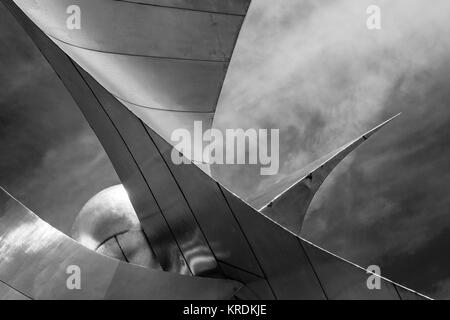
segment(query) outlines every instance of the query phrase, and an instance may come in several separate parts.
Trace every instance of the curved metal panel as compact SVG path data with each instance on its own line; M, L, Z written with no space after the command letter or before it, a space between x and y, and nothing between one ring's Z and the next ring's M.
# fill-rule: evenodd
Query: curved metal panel
M124 263L98 254L82 246L41 220L0 188L0 282L34 299L187 299L224 299L232 297L241 285L233 281L182 276L161 271L144 268ZM78 266L80 271L81 286L82 290L70 290L67 286L67 279L71 273L66 271L69 266Z
M128 194L135 210L138 215L144 230L161 265L165 271L171 271L184 274L190 273L179 247L171 235L169 228L163 217L159 207L137 162L116 126L111 120L91 88L83 78L82 72L88 77L84 71L77 69L76 64L33 24L25 14L11 2L2 0L3 4L11 11L29 34L46 58L50 61L52 66L67 88L78 105L80 109L100 140ZM119 102L114 98L115 103Z
M144 6L130 2L102 0L13 0L46 34L62 41L77 46L93 50L123 54L198 60L229 61L234 48L235 41L243 20L243 16L227 15L189 10L181 10L166 6ZM67 8L72 5L77 5L81 10L81 29L70 30L67 26L68 15Z
M224 188L222 189L236 218L252 249L253 254L263 271L264 276L267 280L276 299L298 299L302 300L315 299L324 299L326 298L303 249L299 238L290 233L256 211Z
M274 299L272 291L267 281L267 279L245 271L234 266L221 262L219 262L220 267L228 277L235 280L245 284L235 295L238 299L245 300L261 300Z
M210 177L195 166L188 164L175 165L171 160L171 155L172 147L157 135L149 129L149 133L164 158L195 216L198 224L203 231L204 235L211 247L218 261L222 261L258 275L262 276L261 271L254 257L242 231L233 216L226 200L221 192L219 185Z
M196 113L186 112L178 113L156 110L146 109L120 100L128 109L145 123L162 137L166 141L171 142L171 133L177 129L185 129L194 134L194 122L198 121L201 122L203 130L212 126L214 113ZM189 159L194 159L195 163L202 162L202 157L195 154L202 155L202 143L198 143L193 145L191 150L177 150L180 151L184 151L183 155ZM208 172L204 167L200 167L203 171Z
M195 275L210 274L218 274L215 270L217 266L214 256L202 234L192 212L177 183L169 169L168 165L146 130L145 124L124 107L103 88L85 73L86 79L110 118L116 126L134 158L148 186L169 229L169 234L160 233L160 226L146 219L145 213L138 213L141 224L146 233L151 235L150 244L163 248L166 244L166 239L169 235L173 237L181 251L191 273Z
M100 245L95 251L100 254L119 260L128 262L128 261L120 247L118 241L116 237L112 237Z
M196 3L189 1L181 1L171 2L175 6L179 5L185 9L159 4L147 5L130 1L90 0L14 0L33 22L103 86L123 101L135 106L177 111L165 114L163 118L169 126L156 125L162 118L153 118L152 112L141 110L135 113L167 141L171 144L170 136L174 128L184 128L194 126L182 112L209 112L207 121L203 123L203 129L207 131L213 123L209 120L214 114L227 70L246 12L242 15L217 13L187 8L211 8L244 11L248 8L249 1L216 1L203 1ZM65 11L72 5L78 5L81 10L81 28L72 30L66 27L69 14ZM201 158L189 158L198 164L203 162Z
M140 222L129 199L129 197L125 189L122 185L117 185L105 189L90 199L83 207L78 214L72 227L72 238L89 248L95 250L108 239L114 237L115 235L127 232L131 230L141 230Z
M82 68L90 73L106 89L119 99L144 108L191 112L205 112L214 113L216 101L221 89L221 83L226 74L228 63L220 62L181 60L174 60L162 58L136 57L91 51L69 46L59 41L54 40L58 46L79 64Z
M175 192L172 198L166 197L168 188L174 188L175 183L169 171L160 170L155 172L155 168L164 168L161 157L146 131L141 121L137 118L94 80L85 71L78 67L20 12L9 3L7 3L19 19L52 65L72 95L102 143L127 191L147 237L163 270L184 274L191 274L193 269L201 272L205 271L204 264L211 265L213 271L216 264L211 254L208 255L207 244L201 245L205 250L190 250L202 242L196 223L189 223L192 232L188 232L182 228L182 223L193 218L179 192ZM160 173L164 173L170 180L164 181ZM201 268L194 268L190 261L194 263ZM175 221L180 216L185 219ZM161 185L154 182L163 182ZM171 226L170 221L175 222Z
M127 262L137 265L147 267L154 269L162 269L156 257L149 246L148 242L143 231L139 230L133 230L126 233L117 235L116 238L118 243Z

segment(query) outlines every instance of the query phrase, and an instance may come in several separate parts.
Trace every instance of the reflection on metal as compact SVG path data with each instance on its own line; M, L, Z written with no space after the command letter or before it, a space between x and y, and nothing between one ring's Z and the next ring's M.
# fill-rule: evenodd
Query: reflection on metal
M199 121L206 120L203 125L204 131L211 126L212 120L238 35L247 12L250 0L178 1L143 1L80 0L76 1L82 12L81 30L69 30L66 26L68 6L75 4L72 0L15 0L15 2L39 28L51 38L61 49L111 93L125 103L127 107L167 141L171 142L170 137L174 128L184 128L193 131L193 120ZM116 27L110 27L113 20ZM203 159L191 159L201 162Z
M156 270L148 269L121 262L98 254L86 248L50 226L35 215L1 189L0 191L0 297L11 298L48 299L225 299L230 298L242 286L234 281L183 276ZM67 267L73 265L79 266L81 271L81 290L69 290L66 285L68 274L66 273Z
M168 197L172 188L178 188L173 180L164 180L159 171L164 164L159 153L146 131L144 124L137 118L88 74L78 66L62 51L39 29L30 20L19 8L9 1L2 1L22 25L55 70L71 94L101 142L128 194L141 223L142 227L163 270L184 274L198 274L202 271L192 270L180 243L194 243L198 237L198 232L182 229L182 221L177 229L171 228L168 222L169 218L175 219L179 212L189 212L186 202L177 208L170 204L175 201ZM178 192L172 196L179 200L182 195ZM207 268L212 270L217 266L215 262ZM208 246L204 242L198 245L204 248ZM159 189L150 188L150 182ZM167 170L161 173L170 174ZM159 204L158 199L165 202ZM212 259L201 259L204 261Z
M374 134L399 115L396 115L358 138L327 155L317 160L305 168L295 173L271 186L261 195L248 202L255 208L261 208L259 211L272 219L294 233L300 234L304 219L308 208L314 196L324 181L338 164L348 155Z
M122 185L118 185L106 189L97 194L86 203L78 215L74 224L72 232L75 240L89 248L105 255L121 260L138 265L152 268L161 269L160 265L143 232L138 218L130 201L128 195Z
M160 90L152 98L164 102L144 115L135 116L139 107L136 101L125 101L125 97L133 100L146 96L127 87L127 82L115 83L119 73L110 76L103 70L85 70L78 64L83 64L82 52L93 51L74 47L101 48L121 53L123 66L139 74L138 68L152 68L152 54L163 60L171 53L179 55L169 57L175 61L211 59L207 63L222 63L232 57L231 35L236 35L245 12L217 16L209 11L242 10L247 6L239 6L237 0L222 1L212 0L197 4L201 10L192 12L191 1L181 1L189 10L175 10L169 6L179 3L172 1L165 6L150 6L130 2L78 0L90 9L88 15L110 6L100 20L90 19L86 28L96 32L91 39L84 31L77 36L59 27L59 11L67 4L67 0L15 0L42 29L70 45L69 57L11 1L0 0L16 17L50 63L75 100L107 152L127 192L146 238L154 253L154 258L165 272L124 263L95 253L64 236L21 207L22 214L17 213L17 202L14 210L0 203L0 278L8 287L34 298L77 298L81 296L66 290L61 283L67 264L77 264L85 271L89 284L82 298L228 298L237 287L237 282L197 277L234 279L246 285L236 294L238 298L257 299L318 299L355 297L349 284L360 294L366 279L359 277L361 268L320 249L311 249L305 241L254 209L215 181L193 164L174 165L170 158L172 147L156 128L169 129L175 115L182 115L191 121L192 107L189 87L167 88L166 95ZM97 232L95 215L79 222L79 234L86 238L88 246L99 245L98 250L125 260L148 261L149 256L136 249L146 242L132 232L139 232L137 221L126 215L120 214L104 221L107 232ZM131 32L140 24L154 28L147 37L154 38L154 46L147 47L140 41L146 34L140 30L119 44L105 27L103 18L117 13L117 19L129 19L135 12L130 7L137 6L152 17L155 9L169 21L145 19L139 14L117 34L119 38ZM320 162L333 167L347 151L346 147ZM171 108L185 108L184 112L155 110L173 98ZM184 33L175 21L183 22L193 43L182 41ZM196 30L206 39L206 48L196 42ZM170 87L177 84L176 79L168 79L162 74L160 79ZM162 35L169 34L181 42L163 41ZM172 90L186 90L186 97L182 99ZM342 265L331 276L329 264ZM146 50L146 63L136 63L142 56L141 50ZM166 111L167 116L148 116ZM2 289L2 294L10 295L9 289ZM91 217L93 226L84 226ZM132 52L137 61L129 62ZM304 176L297 176L288 187ZM130 212L126 206L120 210ZM386 295L395 299L401 296Z
M76 218L72 230L72 237L85 246L93 250L97 248L108 239L116 235L124 233L133 230L141 230L140 223L126 192L123 186L115 186L103 190L93 197L85 204Z

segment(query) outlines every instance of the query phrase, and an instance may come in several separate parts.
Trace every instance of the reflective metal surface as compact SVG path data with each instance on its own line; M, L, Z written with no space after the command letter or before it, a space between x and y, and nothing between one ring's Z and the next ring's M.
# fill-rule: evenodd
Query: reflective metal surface
M161 265L164 270L184 274L191 274L186 261L160 209L136 159L121 135L116 123L111 120L103 105L100 101L98 95L102 94L112 105L124 111L127 109L101 87L85 72L80 68L39 29L29 19L12 1L1 1L9 9L25 29L54 69L73 97L102 144L129 195L134 208L141 222L142 227ZM135 121L131 124L131 128L138 128L142 124L128 111L127 116ZM85 78L91 79L91 83L97 85L102 91L96 94L91 86L86 82ZM145 135L140 136L145 139Z
M217 103L236 41L251 0L207 0L149 1L145 2L98 0L13 0L38 27L42 30L67 54L111 93L118 98L148 125L170 143L170 136L174 128L183 128L191 131L193 120L206 120L203 124L204 131L210 128ZM67 27L67 8L71 5L78 5L81 11L81 28L72 30ZM203 160L192 158L196 153L184 155L198 162ZM153 110L164 110L163 115Z
M89 76L85 74L88 83L110 119L115 125L139 169L139 173L145 180L147 188L150 192L159 212L137 211L137 214L153 248L157 247L162 251L166 249L168 236L172 238L179 250L182 258L186 262L185 269L178 269L180 273L191 273L195 275L213 274L217 275L217 264L207 242L204 238L186 199L168 167L172 161L163 158L153 139L149 134L144 123L135 116ZM176 270L177 265L169 265L167 270ZM159 222L154 217L163 217ZM165 140L164 144L172 148Z
M194 10L180 10L176 6L146 5L124 1L98 0L13 0L17 5L48 35L70 45L113 54L122 54L177 59L205 60L218 61L229 61L233 51L236 38L246 12L246 8L242 8L244 12L240 15L226 14ZM66 24L68 16L67 8L72 5L78 5L81 10L81 29L70 30ZM239 1L243 7L249 4L248 0ZM223 4L229 1L223 0Z
M33 299L213 299L230 298L241 285L234 281L183 276L140 267L125 263L97 254L81 245L44 222L1 189L0 191L0 297L7 298L20 298L24 295ZM80 268L81 290L69 290L66 284L70 273L67 273L67 266L75 265Z
M320 187L325 180L337 165L348 155L374 134L391 121L398 116L398 115L381 124L358 138L312 163L308 166L271 186L262 194L248 201L254 208L262 208L258 210L289 230L299 235L300 233L307 210L313 198Z
M148 110L163 110L175 118L180 112L215 113L215 104L221 88L221 84L227 69L227 63L184 60L177 60L143 57L117 55L71 47L64 43L54 40L58 46L70 55L83 69L87 71L105 87L108 91L121 100L140 108L144 113Z
M259 213L226 190L222 188L225 195L230 204L230 207L240 227L252 249L253 256L258 263L263 272L263 276L266 280L271 289L272 294L274 299L326 299L310 265L298 238L280 227Z
M244 237L233 219L216 183L193 165L185 165L176 169L183 175L178 177L168 168L175 165L169 160L171 146L155 134L145 128L144 124L89 75L70 61L42 32L27 21L26 17L21 14L26 28L54 68L69 90L102 143L127 191L141 223L143 229L163 269L183 274L212 274L216 276L223 274L217 267L216 258L235 263L255 273L260 273ZM210 212L216 212L220 219L211 219Z
M144 232L141 230L132 230L125 233L117 235L115 238L117 242L126 261L133 264L147 267L155 269L162 269L157 258L149 244Z
M127 193L122 185L117 185L103 190L90 199L83 207L76 219L72 229L72 237L77 241L87 247L102 254L127 262L146 267L160 269L161 267L143 232L138 218L130 201Z
M217 182L193 165L189 164L176 165L170 160L172 147L154 133L148 129L149 133L166 162L169 169L189 205L195 218L196 226L190 226L193 228L199 228L207 241L217 260L233 265L258 275L262 275L261 271L243 234L237 222L233 216L228 203L224 197Z
M97 248L108 239L116 235L124 233L131 230L141 230L140 222L137 216L125 190L122 185L118 185L103 190L90 199L83 207L75 220L72 230L72 237L85 246L93 250Z

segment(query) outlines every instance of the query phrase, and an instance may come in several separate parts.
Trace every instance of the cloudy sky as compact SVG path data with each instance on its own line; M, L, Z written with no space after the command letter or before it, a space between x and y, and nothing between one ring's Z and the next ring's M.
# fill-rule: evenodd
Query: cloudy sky
M273 180L289 174L363 133L392 115L402 111L402 116L380 132L342 163L327 181L312 204L303 231L304 237L344 257L362 265L379 264L384 276L437 298L450 298L450 201L447 194L450 190L450 40L449 0L401 0L379 1L353 0L254 0L235 53L219 104L215 125L219 128L280 128L280 174L275 177L260 177L258 168L251 166L225 166L218 169L219 180L245 198L269 186ZM67 92L29 39L1 5L0 8L0 184L48 222L65 232L69 232L74 218L84 203L99 190L120 182L101 146ZM366 28L366 8L373 3L382 8L382 30L370 31Z

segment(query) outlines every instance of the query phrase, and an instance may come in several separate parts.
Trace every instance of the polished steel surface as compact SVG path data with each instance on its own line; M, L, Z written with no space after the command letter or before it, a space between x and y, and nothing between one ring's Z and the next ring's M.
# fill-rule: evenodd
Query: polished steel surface
M118 261L96 253L86 248L44 222L1 189L0 194L0 284L0 294L7 298L13 295L25 295L33 299L199 299L211 299L230 298L241 285L233 281L185 276L140 267ZM81 284L82 290L69 290L66 285L68 275L67 266L75 265L80 268Z
M140 222L135 212L125 188L121 185L117 185L103 190L90 199L83 207L77 217L72 229L72 238L87 247L102 254L127 262L142 266L160 269L161 267L143 232Z
M223 61L229 61L233 51L236 38L243 20L243 16L191 10L180 10L175 7L143 5L122 1L96 0L13 0L47 35L73 46L115 54L121 54L176 59ZM71 30L67 28L67 8L72 5L78 5L81 10L81 30ZM250 2L242 0L243 4Z
M324 181L342 160L374 134L399 115L397 115L379 125L356 139L312 163L303 169L291 175L266 189L263 194L248 202L255 208L261 208L259 211L272 219L294 233L300 234L307 210L313 198Z
M179 188L189 205L195 218L196 225L191 227L185 226L185 228L198 228L206 239L217 260L236 266L242 269L261 276L261 270L252 254L251 248L246 240L245 234L243 234L229 207L229 205L222 193L218 183L195 166L190 164L175 165L171 160L171 155L172 147L166 143L163 139L149 129L148 130L149 134L162 154L173 177L178 184Z
M125 189L122 185L118 185L103 190L87 201L77 216L72 229L72 238L89 248L93 250L97 248L108 239L116 235L132 230L141 230L140 222L129 199Z
M227 69L227 63L221 62L212 62L185 60L178 60L122 55L117 55L71 47L57 40L54 40L57 45L71 56L83 69L87 71L96 79L110 92L122 101L127 102L144 112L155 110L162 110L175 118L180 112L205 113L214 113L216 101L221 89L221 85ZM151 118L151 113L147 116Z
M248 8L250 0L211 0L193 1L185 0L164 2L160 1L141 2L100 0L13 0L27 16L67 54L111 93L119 99L147 124L167 141L171 142L170 136L174 129L184 128L192 132L193 121L204 121L203 130L210 129L221 90L238 36ZM67 28L67 8L71 5L78 5L81 11L81 29L71 30ZM193 158L195 154L184 154L192 160L202 163L202 159ZM157 110L164 110L162 114Z
M125 261L127 262L126 258L119 245L116 237L112 237L106 241L99 246L99 247L95 249L96 252L101 254L118 260Z
M9 9L25 29L54 69L72 96L102 144L125 188L128 192L130 199L139 218L143 229L164 271L170 271L182 274L192 274L179 246L174 238L157 202L139 165L117 127L117 123L113 122L91 86L86 82L85 78L90 79L92 84L103 90L99 94L103 94L103 99L108 98L111 104L120 109L126 110L111 94L101 87L83 70L79 67L42 32L12 1L1 1ZM128 110L128 117L139 122ZM136 123L132 123L132 128L137 128ZM144 134L143 139L148 139Z
M299 238L291 234L274 223L259 213L228 191L222 188L234 216L242 231L246 236L247 241L252 250L252 255L263 272L263 276L267 281L271 289L274 299L324 299L326 298L316 278L303 249Z
M126 261L133 264L137 265L151 268L156 269L162 269L160 263L159 263L155 254L149 244L147 238L142 230L132 230L125 233L120 234L115 237L118 244Z
M172 238L181 253L181 257L186 264L184 269L176 265L165 266L165 270L176 270L180 273L190 273L195 275L218 274L217 264L207 242L197 224L195 218L183 193L168 167L173 162L163 158L153 139L149 134L144 123L123 106L92 78L83 72L90 87L103 107L109 118L115 125L139 169L139 173L142 175L158 209L158 212L145 211L141 212L136 211L142 226L148 237L153 248L158 248L162 251L166 250L168 239ZM162 221L157 221L154 217L162 217ZM173 149L164 139L165 145ZM154 250L160 261L158 253Z

